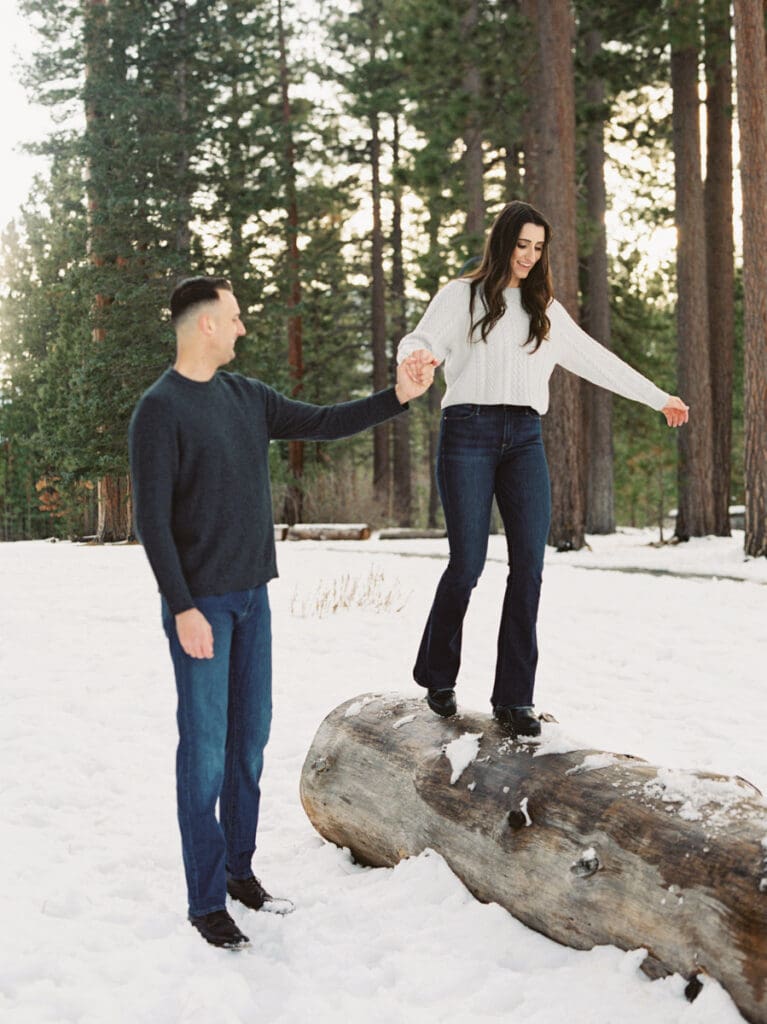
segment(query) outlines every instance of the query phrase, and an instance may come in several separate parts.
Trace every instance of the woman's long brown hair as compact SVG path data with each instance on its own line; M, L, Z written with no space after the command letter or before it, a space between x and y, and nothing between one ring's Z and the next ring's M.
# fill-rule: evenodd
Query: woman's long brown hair
M521 303L530 318L530 329L526 344L534 343L533 352L537 351L550 330L550 321L546 312L553 296L553 290L548 255L551 228L543 215L527 203L515 200L507 204L496 217L486 241L481 263L477 269L466 276L470 283L470 314L472 323L471 336L473 341L477 327L482 341L486 341L489 332L501 318L506 309L503 291L508 284L511 271L511 259L523 226L530 223L543 227L545 232L544 244L541 256L526 278L520 281ZM474 304L478 292L481 300L484 314L474 323Z

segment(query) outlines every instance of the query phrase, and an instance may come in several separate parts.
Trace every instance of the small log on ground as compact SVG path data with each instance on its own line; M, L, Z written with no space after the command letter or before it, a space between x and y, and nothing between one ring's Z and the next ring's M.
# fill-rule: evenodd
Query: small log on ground
M327 840L347 848L363 864L387 867L430 848L440 853L463 883L481 901L499 903L523 923L561 943L581 950L608 943L626 950L646 947L648 974L678 973L691 980L702 971L719 980L749 1022L767 1024L767 805L750 782L704 773L666 770L633 757L589 750L545 754L547 724L541 741L511 742L488 714L465 712L445 721L430 712L422 699L370 694L357 697L334 710L320 726L302 769L301 799L312 824Z
M308 524L298 523L289 528L288 535L288 540L365 540L369 539L371 531L368 524Z

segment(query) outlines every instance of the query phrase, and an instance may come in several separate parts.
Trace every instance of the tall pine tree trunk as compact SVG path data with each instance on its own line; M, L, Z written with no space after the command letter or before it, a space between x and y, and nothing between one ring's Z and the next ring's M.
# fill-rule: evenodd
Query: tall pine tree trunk
M281 114L284 150L284 166L287 221L287 289L286 301L288 312L287 328L288 334L288 360L292 384L291 395L296 398L302 392L304 372L302 334L300 260L298 241L299 226L295 158L289 90L289 73L282 0L277 1L279 61L281 97ZM303 519L303 496L304 442L297 440L288 443L288 454L291 479L286 495L284 517L290 525Z
M130 478L125 474L109 474L100 478L97 483L98 513L97 538L99 543L109 543L126 540L131 534L131 501Z
M734 0L737 71L738 120L740 136L740 169L743 198L744 354L745 426L745 552L752 556L767 556L767 159L767 53L763 5L749 0Z
M400 159L400 130L399 117L395 114L393 124L392 156L393 168L391 249L392 253L392 272L390 293L392 313L391 319L392 335L392 383L396 382L397 348L399 341L407 332L402 227L402 190L397 173ZM393 509L395 520L399 526L410 526L412 521L411 463L410 450L410 416L399 416L393 420Z
M110 240L105 224L110 175L109 167L111 143L109 121L105 108L111 87L109 6L107 0L86 0L84 32L85 52L85 97L86 133L89 141L87 172L89 261L94 268L100 269L115 261L115 254L107 251ZM130 483L126 474L109 474L97 480L98 516L97 539L100 544L127 539L131 533ZM94 344L103 344L106 339L106 315L113 296L99 291L94 297L94 324L92 335Z
M384 245L381 206L380 156L381 147L379 118L378 111L372 110L370 116L370 147L372 212L371 259L371 332L374 392L386 388L388 381L388 370L385 305L385 280L383 260L383 249ZM390 480L391 474L390 451L390 427L387 422L374 428L373 490L380 513L387 515L390 503ZM377 35L377 16L372 13L371 20L374 29L371 33L373 57Z
M463 156L466 202L465 232L467 241L466 257L477 255L485 229L484 173L482 143L482 124L478 109L482 91L482 83L479 70L472 54L463 76L463 88L468 104L467 116L463 136L465 150ZM473 43L479 18L479 0L468 0L468 6L461 20L462 38Z
M436 479L436 456L440 428L441 398L440 390L436 383L429 388L427 393L429 417L428 422L427 449L429 489L427 513L427 526L431 529L436 528L440 502ZM428 273L426 275L426 288L430 297L435 295L439 287L439 233L441 218L438 209L439 199L433 195L429 199L428 233L429 245Z
M568 0L522 0L521 8L531 22L537 47L532 70L525 84L527 103L525 153L525 186L528 199L544 213L552 224L551 262L556 295L574 318L578 317L574 74L572 49L574 29L572 13ZM583 546L585 517L581 387L578 379L557 368L550 379L551 405L544 422L544 434L552 481L552 521L549 541L560 550L577 549Z
M593 70L594 62L602 50L601 32L590 28L585 34L584 49L589 75L586 85L586 100L592 110L593 120L589 128L586 141L586 183L588 216L592 247L586 262L587 291L584 311L585 329L607 347L611 349L610 301L605 221L606 209L604 130L604 115L605 89L604 82ZM612 396L607 390L584 383L583 397L587 406L588 444L586 527L589 533L607 534L615 531L613 475Z
M712 401L714 531L719 536L730 536L729 510L731 466L733 362L735 336L734 299L734 279L732 123L732 73L730 53L730 25L729 0L709 0L706 9L705 34L705 52L707 87L707 170L704 196L705 208Z
M678 379L680 394L690 406L690 423L679 431L678 488L679 494L676 536L681 540L713 533L714 529L711 393L706 257L708 244L705 229L699 121L697 0L677 0L678 20L672 25L678 36L672 41L671 76L673 99L672 119L675 163L676 217L678 236L677 259L677 291Z

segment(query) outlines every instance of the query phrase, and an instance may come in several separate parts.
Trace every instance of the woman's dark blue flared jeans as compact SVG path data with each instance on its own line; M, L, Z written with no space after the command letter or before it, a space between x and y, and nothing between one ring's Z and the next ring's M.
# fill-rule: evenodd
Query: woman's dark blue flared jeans
M516 707L532 705L538 652L536 629L545 545L549 530L551 510L549 474L542 440L540 415L528 407L461 404L443 409L437 460L437 481L445 516L450 552L449 563L438 585L414 667L415 682L431 690L454 687L460 666L463 622L472 591L484 567L487 551L492 501L495 496L506 533L509 569L498 638L496 671L491 705Z
M185 654L178 640L174 618L163 599L163 625L170 644L178 695L177 717L179 737L176 763L177 803L190 916L200 916L226 907L226 874L238 879L250 877L258 822L263 755L271 724L271 619L266 584L249 590L195 599L196 606L210 623L214 638L214 658L195 659Z

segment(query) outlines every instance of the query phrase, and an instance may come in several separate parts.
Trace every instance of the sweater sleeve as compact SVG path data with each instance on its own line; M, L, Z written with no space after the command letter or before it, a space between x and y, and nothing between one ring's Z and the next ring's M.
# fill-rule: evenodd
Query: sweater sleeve
M441 363L446 359L451 350L466 342L469 335L470 322L469 305L469 287L466 281L454 280L441 289L432 299L417 326L400 340L397 353L397 360L399 364L415 350L425 348L432 352Z
M550 338L556 347L555 358L557 363L574 374L623 397L637 401L659 411L668 403L669 395L590 336L575 323L561 304L555 300L550 305L548 311L551 323Z
M288 398L267 385L258 382L258 386L263 388L269 438L276 440L334 440L350 436L383 422L402 412L409 407L400 403L393 388L376 393L366 398L338 404L324 406L305 403Z
M160 590L173 614L192 608L194 604L183 570L172 532L172 501L179 456L176 430L171 416L161 403L151 398L144 398L135 409L129 428L129 446L134 514L136 533L143 545Z

